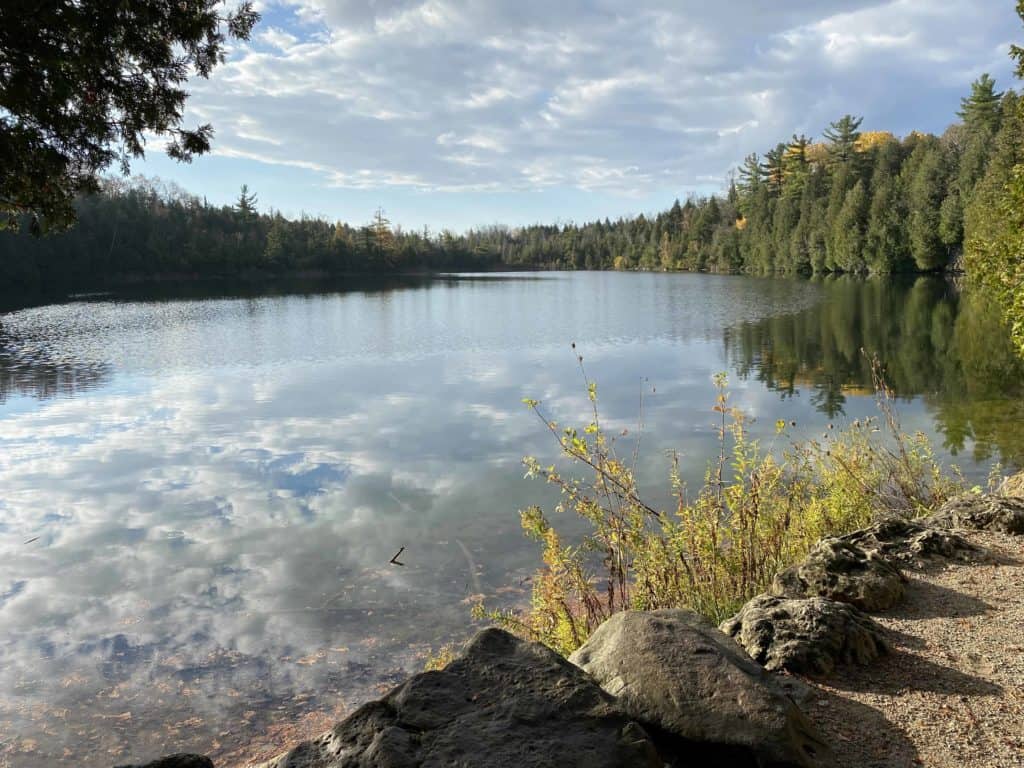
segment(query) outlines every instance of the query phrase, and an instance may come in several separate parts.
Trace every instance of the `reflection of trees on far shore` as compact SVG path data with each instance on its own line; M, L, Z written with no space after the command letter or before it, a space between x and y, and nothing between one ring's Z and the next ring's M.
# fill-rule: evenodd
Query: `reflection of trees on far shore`
M871 394L870 355L877 355L883 365L888 383L900 397L921 396L933 413L947 448L956 454L972 440L975 458L982 460L997 456L1008 462L1024 463L1024 361L1015 355L1007 331L993 307L982 295L960 290L944 279L922 277L912 281L839 279L824 280L824 299L812 309L726 329L725 343L731 366L743 377L752 377L786 397L804 390L818 409L832 417L842 412L848 395Z
M67 396L102 385L111 377L111 367L105 363L87 362L70 359L54 359L46 348L45 343L32 342L12 336L0 322L0 403L6 402L10 397L22 395L43 399Z

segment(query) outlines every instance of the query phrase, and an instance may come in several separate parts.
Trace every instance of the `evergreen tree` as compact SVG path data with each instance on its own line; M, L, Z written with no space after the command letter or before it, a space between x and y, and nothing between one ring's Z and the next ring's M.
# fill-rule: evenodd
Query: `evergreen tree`
M783 160L783 170L785 189L785 194L792 197L799 198L806 183L810 168L810 162L808 156L808 149L811 143L805 135L794 135L786 148Z
M910 253L918 269L931 270L944 266L948 257L948 250L940 237L941 207L946 194L946 183L947 171L941 146L938 141L933 138L917 145L908 162L909 177L906 181L908 200Z
M828 143L828 156L830 165L852 165L857 159L857 143L861 136L859 128L863 120L862 116L856 118L847 114L839 120L832 123L824 132L824 136Z
M1002 309L1019 352L1024 356L1024 99L1004 98L1002 105L1003 120L996 142L995 153L979 186L979 193L968 210L967 227L966 267L972 278L985 287ZM1016 76L1024 79L1024 47L1013 45L1010 53L1016 62ZM1024 0L1018 0L1017 11L1024 22Z
M5 0L0 5L0 227L14 226L20 216L29 215L34 233L45 227L64 228L75 221L74 196L99 190L99 174L114 164L127 173L130 161L144 156L145 137L153 134L167 138L167 154L184 162L209 150L213 129L209 124L190 129L180 127L188 93L183 87L192 71L205 79L222 60L230 37L246 40L259 17L247 0L225 16L219 13L220 0L169 2L162 0L77 0L73 2L39 2L35 0Z
M739 193L740 210L745 216L747 213L747 206L749 202L758 192L764 182L764 169L759 157L755 152L746 157L738 171L739 179L738 189Z
M998 129L1002 94L995 91L995 80L985 73L972 83L970 95L961 99L961 109L957 114L962 120L968 131L993 133Z
M241 220L245 222L250 221L256 217L257 213L256 209L257 197L255 193L250 193L248 186L243 183L235 207Z
M864 231L866 226L868 202L864 182L859 180L845 197L843 204L833 224L832 243L833 260L837 269L847 272L861 272L866 270L864 255Z
M780 195L784 185L786 176L786 158L787 148L785 144L780 143L774 148L765 153L765 158L763 169L766 185L773 196Z
M868 270L874 273L886 274L900 271L904 268L908 255L907 234L905 224L906 210L898 178L886 169L876 175L873 185L873 194L869 210L865 246L865 260Z

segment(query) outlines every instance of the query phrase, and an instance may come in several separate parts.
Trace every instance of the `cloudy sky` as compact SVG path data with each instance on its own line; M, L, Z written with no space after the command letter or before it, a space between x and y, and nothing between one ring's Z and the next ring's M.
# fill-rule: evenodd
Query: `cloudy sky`
M750 151L761 151L797 131L818 137L828 122L847 112L865 116L864 129L943 131L973 78L989 70L1003 86L1010 84L1009 43L1022 37L1012 0L787 0L783 2L670 0L259 0L263 19L249 44L237 47L209 82L194 82L187 120L215 124L215 154L181 167L154 152L134 170L171 180L218 203L232 200L243 182L256 190L260 207L362 222L381 204L392 220L407 227L462 228L484 224L587 219L663 209L676 197L719 190L728 172Z

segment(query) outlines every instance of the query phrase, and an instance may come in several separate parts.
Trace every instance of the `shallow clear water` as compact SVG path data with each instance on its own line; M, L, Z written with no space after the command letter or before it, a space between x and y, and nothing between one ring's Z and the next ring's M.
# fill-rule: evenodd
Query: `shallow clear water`
M940 280L815 282L693 275L580 273L470 276L342 286L277 285L270 294L167 287L148 295L100 297L0 314L0 766L104 766L178 750L210 751L229 764L247 739L287 740L282 724L297 721L314 729L421 665L424 652L470 632L469 603L480 593L495 605L521 600L538 554L520 535L517 509L551 500L548 488L522 478L521 456L555 457L555 447L520 399L537 397L553 419L584 422L588 403L570 343L575 341L598 385L606 425L635 431L641 392L645 387L642 480L653 499L664 498L668 448L681 450L687 477L696 482L713 450L711 374L728 370L735 399L767 433L776 418L798 421L798 434L872 413L869 368L860 348L879 354L898 393L904 426L929 432L949 460L980 481L996 458L1019 464L1024 456L1024 374L989 307ZM403 567L388 563L401 546Z

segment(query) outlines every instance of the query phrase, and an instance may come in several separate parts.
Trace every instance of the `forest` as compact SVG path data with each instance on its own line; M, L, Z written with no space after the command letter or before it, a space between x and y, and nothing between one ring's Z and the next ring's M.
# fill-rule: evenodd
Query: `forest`
M537 225L519 228L492 226L463 232L406 231L391 224L380 209L364 226L307 217L287 219L278 212L259 212L257 195L243 187L234 206L214 206L197 196L155 180L106 178L99 192L77 199L78 225L63 233L38 237L22 232L0 232L0 285L15 289L84 290L114 279L142 279L158 277L403 272L444 270L559 269L679 270L760 274L901 273L960 269L967 241L999 218L999 198L1024 156L1024 124L1021 97L1009 89L1001 93L988 75L981 76L963 99L958 120L940 136L916 132L900 138L887 131L861 131L862 118L845 115L827 127L819 141L800 135L746 158L720 194L677 202L662 213L579 224Z

